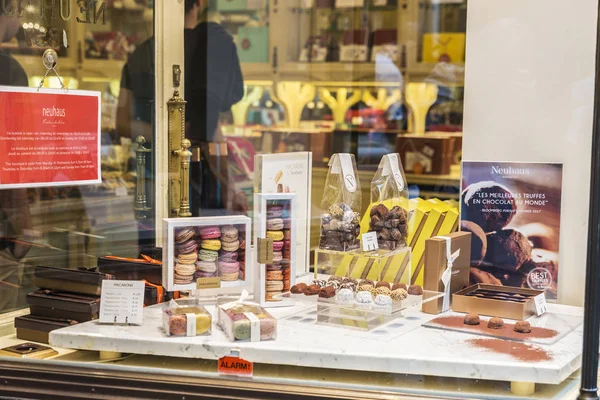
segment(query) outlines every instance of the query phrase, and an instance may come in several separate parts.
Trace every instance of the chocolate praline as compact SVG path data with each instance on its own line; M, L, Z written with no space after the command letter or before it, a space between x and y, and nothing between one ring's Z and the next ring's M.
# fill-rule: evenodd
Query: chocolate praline
M478 314L470 313L464 317L464 324L469 325L479 325L480 323L480 319Z
M417 285L410 285L408 289L408 293L411 295L421 295L423 294L423 290L421 286Z
M381 287L385 287L389 289L390 287L390 286L389 282L385 281L378 281L375 287L377 288Z
M293 294L300 294L304 293L304 292L308 286L304 283L299 283L291 287L290 292Z
M393 284L392 289L392 290L401 289L407 290L407 285L403 283L399 283L397 282Z
M514 330L515 332L524 333L530 333L532 329L530 323L527 321L518 321L514 326Z
M493 329L499 329L503 327L504 326L504 322L501 318L493 317L488 322L488 328Z
M317 295L320 291L321 287L313 284L314 285L310 285L305 289L304 294L308 296L315 295Z
M336 292L335 288L331 286L326 286L328 287L321 288L319 292L319 297L324 298L331 298L335 296Z

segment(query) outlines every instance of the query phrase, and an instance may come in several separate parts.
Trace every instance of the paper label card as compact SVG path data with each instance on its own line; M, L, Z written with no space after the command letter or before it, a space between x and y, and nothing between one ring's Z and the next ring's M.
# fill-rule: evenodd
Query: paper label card
M362 235L362 245L363 251L374 251L378 249L377 233L375 232L369 232Z
M131 324L142 325L143 309L145 285L143 281L103 280L102 286L99 323L126 324Z
M218 373L222 375L229 375L245 377L253 377L253 363L251 362L235 356L225 356L220 358L218 362Z
M546 298L544 293L542 293L534 297L535 304L536 310L537 315L540 316L547 312L547 307Z

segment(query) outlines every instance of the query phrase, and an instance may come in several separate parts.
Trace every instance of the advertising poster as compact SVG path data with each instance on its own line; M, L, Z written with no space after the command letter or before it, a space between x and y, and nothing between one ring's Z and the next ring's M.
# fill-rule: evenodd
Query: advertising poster
M462 171L461 230L472 232L472 247L470 277L470 284L483 283L545 290L547 299L556 299L558 284L560 221L562 178L562 164L549 163L479 162L464 161Z
M101 124L100 93L86 91L38 90L30 88L0 87L0 189L41 187L45 186L82 185L100 183L100 132Z

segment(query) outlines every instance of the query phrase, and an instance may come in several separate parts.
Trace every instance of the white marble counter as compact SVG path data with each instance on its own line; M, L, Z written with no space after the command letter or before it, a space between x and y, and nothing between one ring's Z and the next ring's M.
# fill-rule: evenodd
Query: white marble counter
M307 315L306 306L298 305L293 307L268 310L278 319L278 340L252 343L248 342L229 342L222 331L214 323L212 336L206 336L185 338L164 336L161 326L161 309L144 309L144 324L140 326L122 326L102 325L94 321L50 332L50 345L67 348L190 358L216 359L228 354L233 349L240 349L242 358L258 363L276 364L421 375L559 384L580 367L582 348L582 325L552 345L534 345L544 349L552 355L552 360L533 363L520 361L508 355L495 353L470 345L466 340L478 337L470 334L420 327L421 324L436 317L418 312L407 312L405 317L392 322L378 333L369 333L328 326L317 325L308 318L289 320L292 314ZM582 316L582 308L554 305L549 305L549 312Z

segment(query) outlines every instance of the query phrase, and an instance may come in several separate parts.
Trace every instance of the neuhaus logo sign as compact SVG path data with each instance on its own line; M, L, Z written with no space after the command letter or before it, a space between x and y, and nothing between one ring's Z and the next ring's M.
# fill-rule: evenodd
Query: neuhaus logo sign
M492 174L497 175L529 175L530 173L530 169L528 168L518 168L508 167L492 166Z

